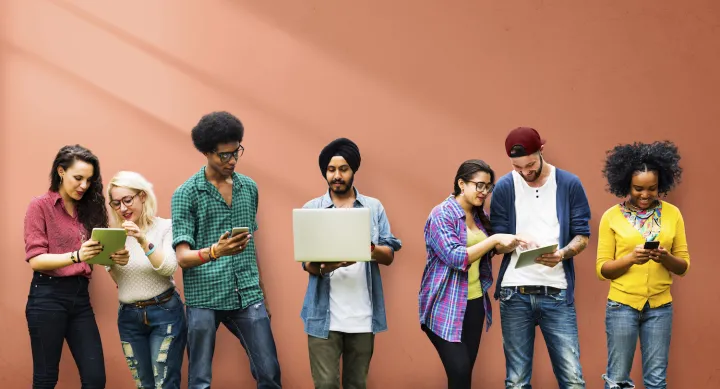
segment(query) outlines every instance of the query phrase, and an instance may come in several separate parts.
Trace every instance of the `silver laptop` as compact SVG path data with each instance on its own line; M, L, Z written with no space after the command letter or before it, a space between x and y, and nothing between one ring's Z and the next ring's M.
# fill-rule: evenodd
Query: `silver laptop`
M353 261L358 262L371 260L371 214L369 208L329 208L325 209L293 209L294 254L296 262L334 262Z

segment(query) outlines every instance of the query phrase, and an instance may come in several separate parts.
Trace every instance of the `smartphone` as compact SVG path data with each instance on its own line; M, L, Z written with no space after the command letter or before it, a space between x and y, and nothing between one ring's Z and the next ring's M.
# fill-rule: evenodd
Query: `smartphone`
M232 229L231 236L232 237L245 232L249 232L249 227L235 227Z
M659 247L659 241L646 241L644 245L644 249L649 249L647 250L654 249L658 249Z

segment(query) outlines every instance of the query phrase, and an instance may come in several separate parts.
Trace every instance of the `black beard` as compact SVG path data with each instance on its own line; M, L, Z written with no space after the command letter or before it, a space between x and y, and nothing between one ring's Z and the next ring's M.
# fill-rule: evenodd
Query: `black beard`
M332 188L332 185L336 182L332 181L328 182L330 189L335 193L339 195L343 195L346 194L352 189L353 185L354 177L352 177L346 184L345 189L340 190L336 190Z

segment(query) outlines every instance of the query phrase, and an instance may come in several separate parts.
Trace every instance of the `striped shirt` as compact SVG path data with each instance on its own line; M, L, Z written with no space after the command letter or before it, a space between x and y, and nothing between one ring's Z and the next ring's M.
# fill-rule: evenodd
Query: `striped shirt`
M438 336L450 342L461 342L463 322L467 305L469 260L467 252L467 230L465 212L452 195L444 201L433 208L427 220L424 231L426 244L427 262L423 273L419 295L419 312L420 322ZM491 306L487 292L493 282L491 264L490 260L495 253L493 249L480 259L479 276L483 293L483 303L486 314L487 331L492 323ZM477 213L474 218L474 222L485 234L489 236L482 224Z

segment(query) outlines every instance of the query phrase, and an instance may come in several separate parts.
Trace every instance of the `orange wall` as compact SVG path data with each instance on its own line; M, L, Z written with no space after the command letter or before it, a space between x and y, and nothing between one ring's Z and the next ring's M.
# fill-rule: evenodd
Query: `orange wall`
M259 247L285 386L289 388L311 388L306 341L299 315L307 278L292 259L291 210L326 190L316 162L320 149L334 137L347 136L358 142L364 160L355 182L362 192L382 199L395 232L405 245L390 268L383 270L390 330L378 337L369 379L371 388L442 388L445 377L438 357L417 323L417 293L424 262L423 225L429 210L450 192L455 169L465 158L485 158L501 174L511 169L502 147L506 131L518 125L535 126L547 140L546 159L581 176L591 199L594 232L602 212L618 200L606 193L600 172L605 150L620 142L672 139L680 146L686 171L682 186L668 198L684 211L694 264L688 276L673 285L676 306L669 374L671 388L707 388L720 386L717 358L720 293L701 290L716 284L720 265L710 245L717 237L702 220L717 213L711 203L718 191L711 160L718 144L720 72L720 3L712 0L607 2L382 1L345 2L325 0L286 2L237 1L131 2L0 0L0 93L2 233L0 239L5 264L0 285L0 388L29 387L32 373L29 339L23 312L32 271L23 260L22 216L31 197L45 192L52 157L63 144L81 142L99 155L105 180L121 169L140 171L156 184L161 216L169 217L169 200L174 189L201 166L203 159L193 148L188 132L203 113L224 108L238 115L246 125L245 153L238 170L256 179L261 193ZM577 300L582 362L589 388L601 388L605 361L604 302L609 285L594 278L595 240L579 259ZM92 298L103 339L110 388L128 388L131 377L123 359L116 327L116 290L109 276L97 270L92 283ZM246 358L238 341L222 328L217 343L213 388L253 387ZM475 373L476 387L501 387L505 376L498 308L495 301L496 324L483 339ZM556 388L543 341L538 337L533 382L539 388ZM67 348L62 363L59 389L79 387L77 373ZM640 383L640 365L637 357L632 377Z

